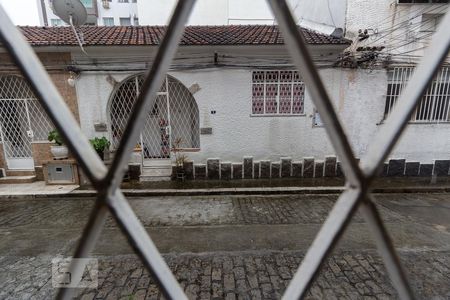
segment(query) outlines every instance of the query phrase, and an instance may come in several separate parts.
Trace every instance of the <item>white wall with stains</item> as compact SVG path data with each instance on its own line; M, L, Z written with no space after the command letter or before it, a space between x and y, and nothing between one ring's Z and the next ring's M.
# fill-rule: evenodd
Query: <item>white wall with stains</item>
M169 73L189 88L196 83L200 88L194 95L199 109L200 127L212 127L212 134L200 135L200 150L196 152L187 152L188 156L196 163L204 163L209 158L219 158L223 161L240 162L244 156L253 156L255 160L269 160L276 161L283 157L290 157L294 160L299 160L306 156L321 159L328 155L333 155L334 151L323 127L313 127L314 106L309 95L305 95L305 116L285 116L275 117L251 116L251 69L216 68L190 71L174 71ZM385 70L370 71L366 70L322 69L321 74L343 123L356 155L361 158L366 152L375 134L384 126L383 119L387 78ZM108 103L114 88L107 76L119 82L134 73L130 72L83 72L77 83L77 90L82 130L90 137L104 135L109 136L109 132L95 132L94 123L107 123L109 129ZM441 124L410 124L390 158L404 158L410 161L431 162L435 159L448 159L450 152L450 123Z

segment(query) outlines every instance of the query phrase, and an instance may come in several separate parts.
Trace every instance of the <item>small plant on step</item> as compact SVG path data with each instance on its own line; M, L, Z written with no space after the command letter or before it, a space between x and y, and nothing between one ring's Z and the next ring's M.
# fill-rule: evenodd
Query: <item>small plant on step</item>
M90 142L93 147L98 154L102 159L103 161L104 157L105 150L109 150L109 148L111 144L109 140L105 137L100 137L102 138L95 137L94 139L90 139Z
M54 129L48 133L48 141L57 144L55 145L51 145L50 147L50 151L52 154L54 159L64 159L68 158L68 150L66 146L64 145L64 141L62 137L56 129Z
M64 145L64 141L63 141L62 137L56 129L55 129L51 131L50 131L48 135L48 141L55 143L59 146L60 146Z
M188 157L185 154L181 153L182 149L182 142L183 144L182 138L178 137L173 141L173 145L171 150L174 154L175 158L176 174L176 178L179 179L184 180L185 171L184 168L184 163L188 161Z

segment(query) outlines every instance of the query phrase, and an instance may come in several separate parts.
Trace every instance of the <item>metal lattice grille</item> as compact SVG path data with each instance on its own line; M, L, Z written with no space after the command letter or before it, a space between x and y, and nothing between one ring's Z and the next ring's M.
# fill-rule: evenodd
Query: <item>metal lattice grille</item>
M181 142L177 145L181 148L200 148L199 116L198 108L194 98L186 87L177 80L169 76L168 79L168 94L170 114L171 140L174 146L177 139Z
M7 75L9 76L0 76L0 123L5 154L7 160L10 158L32 158L31 141L42 141L47 140L48 132L54 127L39 103L25 79L17 76Z
M411 118L411 122L450 122L450 72L449 67L442 67L427 89ZM414 70L414 67L396 67L388 72L388 82L385 111L385 117L387 117L396 103L402 91L407 84Z
M170 157L170 150L175 143L179 147L188 149L199 148L199 113L195 100L187 88L177 80L170 76L167 76L159 91L154 105L147 116L139 138L143 156L146 159L164 159ZM128 119L131 113L132 108L138 97L144 81L144 75L138 75L124 81L115 92L112 99L110 109L110 117L113 146L118 147Z
M257 115L263 114L268 115L304 114L304 95L305 91L304 84L298 72L285 70L277 71L254 71L252 75L252 114Z
M135 100L137 99L139 88L142 84L143 79L142 76L138 76L125 81L122 83L115 93L111 102L110 111L111 134L112 138L112 145L115 149L119 146L122 136L133 107Z
M286 0L268 0L283 35L286 46L308 89L315 106L320 114L329 137L339 157L347 180L346 189L340 196L313 242L283 297L287 299L297 299L304 296L317 275L322 264L342 235L356 210L359 206L371 230L394 286L402 299L414 299L413 295L387 231L370 194L370 186L376 176L381 165L392 150L432 79L447 56L450 48L450 14L446 15L432 40L430 47L400 96L397 104L376 137L359 167L339 119L313 61L304 38L289 10ZM78 258L87 256L93 248L110 210L120 227L167 299L187 299L184 293L119 188L128 159L149 114L156 103L156 98L175 53L183 31L183 27L195 2L194 0L179 0L150 70L132 110L110 169L108 170L90 145L88 140L82 133L76 121L35 54L0 6L0 39L30 82L36 94L60 131L88 177L100 194L74 256ZM70 272L80 278L85 266L73 262ZM58 298L69 299L72 289L60 289Z
M2 128L2 135L5 153L7 158L28 158L32 156L31 147L31 138L26 134L29 130L28 117L26 105L26 102L22 100L0 100L0 121Z

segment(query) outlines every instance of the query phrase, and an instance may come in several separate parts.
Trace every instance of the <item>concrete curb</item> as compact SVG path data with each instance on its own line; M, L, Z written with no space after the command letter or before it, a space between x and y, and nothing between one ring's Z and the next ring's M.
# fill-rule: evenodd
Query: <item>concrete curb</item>
M340 186L338 187L284 187L230 188L204 189L169 189L123 190L124 195L128 197L145 197L168 196L197 196L220 195L265 195L288 194L341 194L345 187ZM69 193L39 194L22 194L0 195L0 200L12 200L49 199L57 199L92 198L97 196L96 192L92 190L75 190ZM394 188L373 188L372 193L450 193L450 187L398 187Z

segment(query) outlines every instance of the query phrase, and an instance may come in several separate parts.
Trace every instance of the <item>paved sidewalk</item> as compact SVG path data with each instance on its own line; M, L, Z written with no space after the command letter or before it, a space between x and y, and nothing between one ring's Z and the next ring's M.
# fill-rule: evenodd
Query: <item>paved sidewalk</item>
M270 194L340 194L344 190L343 181L316 179L309 180L303 179L297 181L290 179L285 179L267 181L263 180L225 181L224 182L202 181L179 183L181 182L164 182L141 184L134 184L124 183L121 188L126 197L177 196L224 195L247 195ZM60 195L64 195L68 198L76 198L95 197L98 193L90 187L81 188L77 185L46 185L41 181L32 183L20 184L0 184L0 200L21 199L37 199L48 198L61 199ZM441 178L436 182L430 182L430 179L416 178L383 178L374 183L373 193L437 193L450 192L450 178Z
M66 194L70 193L79 188L79 185L46 185L44 181L37 181L32 183L10 184L0 184L0 197L6 197L10 196L15 197L34 195L36 196L51 195L59 195Z

